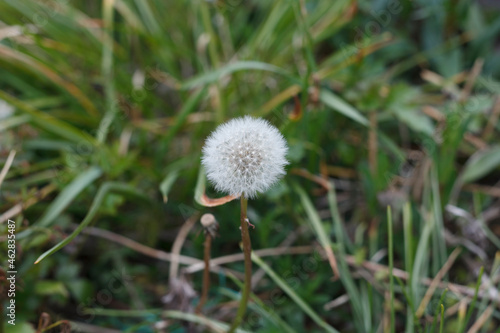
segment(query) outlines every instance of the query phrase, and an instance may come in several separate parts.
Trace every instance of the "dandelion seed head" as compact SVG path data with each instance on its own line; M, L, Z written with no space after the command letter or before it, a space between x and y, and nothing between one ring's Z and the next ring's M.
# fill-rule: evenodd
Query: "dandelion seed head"
M247 116L231 120L219 126L208 138L203 149L202 163L206 170L207 177L214 185L217 190L236 196L242 194L246 197L255 197L259 192L263 192L279 180L285 173L284 166L288 164L285 156L288 149L285 139L277 129L264 119Z

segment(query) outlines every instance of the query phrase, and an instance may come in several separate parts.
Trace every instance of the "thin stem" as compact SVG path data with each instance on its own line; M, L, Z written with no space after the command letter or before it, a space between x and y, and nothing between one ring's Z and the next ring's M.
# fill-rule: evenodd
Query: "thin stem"
M6 279L7 277L5 272L1 267L0 269L0 295L7 295L5 294L7 293L4 294L3 286L4 280L5 282L7 281ZM4 297L0 298L0 313L2 314L0 320L0 333L4 333L4 320L3 303L4 299L2 298Z
M204 268L203 279L202 294L198 306L197 304L196 313L200 313L202 308L205 303L207 299L208 293L210 286L210 262L211 244L212 238L209 232L206 232L205 236L204 249Z
M228 332L229 333L233 333L241 322L245 314L249 297L251 286L252 267L251 254L251 243L248 229L247 216L247 206L248 200L242 194L241 199L241 213L240 217L241 229L241 233L243 245L244 258L245 270L245 274L244 285L238 310L237 314Z
M388 238L388 252L389 260L390 294L390 332L395 332L395 319L394 296L394 286L393 263L393 232L392 213L391 208L389 205L387 208Z

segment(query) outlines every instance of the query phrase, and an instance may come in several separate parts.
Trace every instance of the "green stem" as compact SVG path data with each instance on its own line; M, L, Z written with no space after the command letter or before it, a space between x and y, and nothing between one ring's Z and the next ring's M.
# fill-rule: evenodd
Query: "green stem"
M387 208L388 238L388 254L389 258L390 290L390 333L395 332L395 319L394 296L394 286L393 263L393 234L392 213L391 208L389 205Z
M244 285L240 302L237 314L228 332L229 333L233 333L241 322L245 314L248 302L251 286L252 267L251 254L251 243L248 229L247 216L247 206L248 200L242 194L241 199L241 211L240 218L244 257L245 273Z

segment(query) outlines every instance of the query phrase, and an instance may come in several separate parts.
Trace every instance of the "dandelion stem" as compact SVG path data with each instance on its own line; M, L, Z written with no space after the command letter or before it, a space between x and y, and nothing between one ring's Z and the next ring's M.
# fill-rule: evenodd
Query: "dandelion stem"
M248 200L242 194L241 199L241 216L240 214L241 231L243 246L244 257L245 273L244 285L237 314L228 332L229 333L233 333L241 322L245 314L249 297L251 286L252 267L251 256L251 242L248 229L247 214L247 204Z
M199 303L196 308L196 313L201 313L201 310L207 299L208 295L208 291L210 287L210 268L211 246L212 238L211 234L207 232L205 233L204 252L204 263L205 265L203 275L203 279L202 294Z

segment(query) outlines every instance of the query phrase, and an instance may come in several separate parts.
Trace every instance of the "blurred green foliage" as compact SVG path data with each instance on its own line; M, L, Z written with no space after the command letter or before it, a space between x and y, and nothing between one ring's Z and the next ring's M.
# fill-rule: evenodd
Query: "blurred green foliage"
M0 2L0 101L0 157L4 162L12 149L17 156L0 188L2 217L16 220L18 288L16 295L18 332L34 332L42 312L48 313L52 323L69 319L76 330L94 332L105 327L127 332L161 332L165 323L169 332L218 331L233 319L239 282L225 273L212 274L212 287L203 316L193 313L201 286L201 272L185 273L183 260L178 277L169 277L170 263L138 252L141 245L170 252L181 227L196 214L211 212L220 223L220 235L213 243L212 258L240 253L237 202L213 208L202 207L195 197L195 188L202 189L203 175L199 170L201 149L206 136L221 122L246 114L268 119L281 130L290 145L288 174L281 183L249 204L249 218L256 227L251 233L254 250L287 246L312 246L307 253L275 255L256 260L254 298L241 329L250 332L306 331L375 332L390 331L390 311L395 311L395 332L427 332L440 327L441 303L445 309L443 332L457 332L478 322L480 332L493 332L500 322L500 310L484 291L472 302L481 265L487 278L480 290L498 287L500 232L498 213L500 76L499 45L500 20L498 4L494 1L446 0L397 1L305 0L252 1L66 0L4 0ZM430 279L436 276L456 246L464 248L461 255L442 279L460 286L441 297L441 286L425 298ZM409 272L408 276L395 272L394 302L390 302L386 206L393 210L394 267ZM197 223L185 239L181 254L193 260L203 258L203 236ZM342 276L333 279L332 269L319 248L333 248ZM236 261L223 266L241 273L244 263ZM458 309L460 304L472 303L468 315ZM222 196L207 185L206 192L209 197ZM2 269L7 246L2 235ZM307 175L321 176L320 184L310 181ZM62 323L47 331L63 331ZM24 209L13 214L16 204Z

